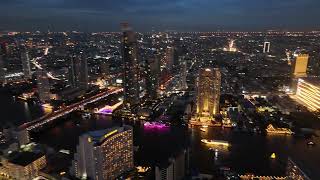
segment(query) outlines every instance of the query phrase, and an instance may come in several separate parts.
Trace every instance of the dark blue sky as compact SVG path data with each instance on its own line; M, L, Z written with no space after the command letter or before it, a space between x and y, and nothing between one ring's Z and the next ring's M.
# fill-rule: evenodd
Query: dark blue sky
M143 31L149 31L153 28L157 30L200 31L229 30L264 30L271 29L294 30L302 30L319 29L320 25L320 0L0 0L0 30L47 30L49 26L52 31L69 30L94 31L119 31L119 22L128 21L136 30Z

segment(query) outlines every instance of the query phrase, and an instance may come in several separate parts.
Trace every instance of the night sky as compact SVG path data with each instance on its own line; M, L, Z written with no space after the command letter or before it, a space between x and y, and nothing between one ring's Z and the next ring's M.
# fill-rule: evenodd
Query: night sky
M259 30L304 30L319 29L320 25L320 0L0 0L0 30L15 30L19 31L30 30L47 30L56 31L69 30L92 31L119 31L119 23L126 21L131 23L135 30L141 31L160 30L195 31L209 31L222 30L241 31L250 30L254 31Z

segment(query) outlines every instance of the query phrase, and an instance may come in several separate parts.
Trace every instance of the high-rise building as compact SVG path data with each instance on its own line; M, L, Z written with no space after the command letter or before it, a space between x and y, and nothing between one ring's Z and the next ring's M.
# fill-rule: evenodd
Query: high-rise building
M128 126L121 127L117 127L109 129L89 132L83 135L79 139L79 144L77 147L77 151L74 156L72 163L71 173L78 178L87 178L95 180L108 180L115 179L122 174L133 169L134 168L133 153L133 132L132 127Z
M4 50L1 44L0 45L0 85L4 83L5 83L5 70L4 55Z
M316 78L299 78L297 86L296 96L299 101L301 102L312 111L316 111L320 110L320 80Z
M123 23L122 25L122 29L121 50L123 61L123 77L124 99L124 105L129 109L134 105L139 103L139 65L137 51L138 51L137 47L137 43L136 39L135 34L128 25L127 23Z
M168 162L166 162L156 165L155 170L155 180L180 180L184 179L186 175L189 168L189 151L190 150L186 149L182 151L170 158L169 158Z
M42 102L46 102L50 101L50 85L48 77L46 71L43 69L38 69L36 70L37 84L38 92L40 101Z
M175 48L171 47L168 46L166 50L165 57L166 67L171 73L174 67L174 49Z
M147 95L150 99L154 99L157 98L158 94L159 85L160 71L160 65L159 58L155 55L151 58L147 59L146 66L146 87Z
M102 78L107 79L110 73L110 64L107 60L103 60L101 63L100 67L101 71Z
M270 48L271 44L270 42L264 42L263 51L263 53L269 53L270 52Z
M89 85L88 68L87 61L86 57L85 57L82 52L80 55L75 56L71 58L71 62L69 68L69 82L71 86L84 89L86 89L90 86Z
M196 84L196 95L197 95L196 99L197 111L196 111L198 116L201 117L211 117L219 113L220 90L221 82L221 74L219 69L217 68L212 69L208 68L204 69L200 69Z
M181 60L180 78L179 81L179 89L184 90L186 90L188 88L186 80L187 76L187 65L186 61L182 58L184 60Z
M308 54L300 54L296 56L294 61L293 64L293 74L294 78L305 77L307 76L307 68L308 64L309 56Z
M30 62L29 55L27 50L26 47L22 46L21 47L21 52L20 52L23 71L23 72L25 79L31 79L32 77Z

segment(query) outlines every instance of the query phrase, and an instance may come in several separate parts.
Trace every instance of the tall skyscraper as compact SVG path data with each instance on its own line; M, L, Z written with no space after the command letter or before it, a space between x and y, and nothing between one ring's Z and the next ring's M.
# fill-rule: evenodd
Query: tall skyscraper
M308 64L309 56L308 54L300 54L296 56L293 64L293 75L295 78L302 77L306 77L307 75L307 68Z
M155 54L154 56L147 59L146 66L147 71L146 74L146 87L147 95L150 99L154 99L157 98L158 94L158 89L160 84L159 80L160 76L160 64L159 59Z
M175 51L173 47L169 47L169 45L166 50L165 57L166 66L169 71L172 72L174 67L174 53Z
M4 83L5 83L5 70L4 55L4 50L1 44L0 45L0 85Z
M220 91L221 81L221 74L219 69L217 68L213 69L208 68L204 69L200 69L196 84L197 104L197 115L200 117L211 117L219 112Z
M183 59L185 58L182 58L181 63L180 75L179 84L179 89L184 90L186 90L188 88L186 80L187 76L187 64L185 60Z
M27 50L26 47L22 46L21 47L20 52L23 71L25 79L31 79L32 77L30 62L29 55Z
M83 135L79 139L79 144L77 147L77 151L74 156L72 163L71 173L78 178L89 178L95 180L103 180L116 179L120 175L134 168L133 153L133 132L132 127L128 126L123 126L104 130L89 132Z
M124 92L124 105L129 109L134 105L139 103L139 65L137 51L137 43L136 39L135 34L128 25L127 23L123 23L122 26L122 38L121 40L122 44L121 49L123 61L123 80L124 86L123 84Z
M50 86L48 77L46 71L42 69L38 69L36 70L37 84L38 92L40 101L42 102L46 102L50 101Z
M264 42L263 51L263 53L269 53L270 51L270 47L271 43L269 42Z
M71 58L71 62L69 68L69 81L71 86L79 88L87 89L89 86L88 68L87 61L86 57L81 53L80 55L75 56Z

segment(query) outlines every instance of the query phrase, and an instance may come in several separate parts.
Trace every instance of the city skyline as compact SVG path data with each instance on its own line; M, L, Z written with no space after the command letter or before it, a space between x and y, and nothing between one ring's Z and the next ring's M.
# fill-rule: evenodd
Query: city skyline
M318 0L289 0L279 1L275 0L267 1L256 1L250 0L244 2L240 0L210 1L176 0L154 1L136 0L114 1L103 1L99 0L95 1L73 0L68 1L56 0L45 1L35 0L30 1L14 0L0 2L0 17L1 30L18 31L33 31L38 30L45 31L49 30L54 31L65 31L69 30L90 31L118 31L118 26L119 22L128 21L136 26L135 30L144 32L153 30L162 31L166 30L187 31L203 31L226 30L234 31L281 30L316 30L320 27L317 18L320 14L317 8L320 4ZM302 13L298 13L295 9L307 9Z

